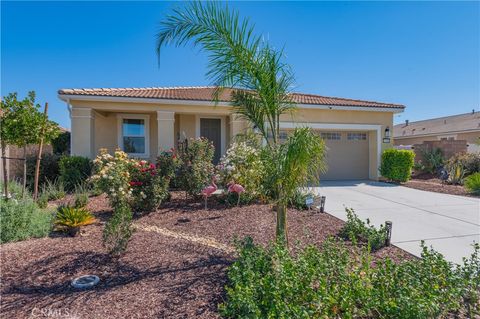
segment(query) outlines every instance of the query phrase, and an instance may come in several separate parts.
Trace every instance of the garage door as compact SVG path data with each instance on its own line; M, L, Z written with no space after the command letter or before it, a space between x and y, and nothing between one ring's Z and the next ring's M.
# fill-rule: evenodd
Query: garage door
M327 157L328 171L320 176L322 180L343 180L364 179L368 179L369 175L369 155L368 132L358 132L326 131L320 133L326 144L327 148Z

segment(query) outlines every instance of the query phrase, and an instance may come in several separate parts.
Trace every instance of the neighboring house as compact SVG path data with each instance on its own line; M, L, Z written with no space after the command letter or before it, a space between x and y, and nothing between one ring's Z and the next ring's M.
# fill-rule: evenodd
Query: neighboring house
M212 140L216 148L216 161L225 152L232 137L247 130L248 123L231 115L232 108L229 103L231 91L225 90L216 105L212 100L214 87L178 87L174 88L128 88L106 89L59 89L59 98L66 102L71 115L71 154L94 158L100 148L106 148L111 151L118 147L135 157L154 159L160 151L175 147L180 139L204 136ZM281 127L286 133L296 127L308 126L318 131L325 140L328 147L328 171L322 179L377 179L381 152L391 146L389 136L393 123L393 114L404 111L403 105L294 93L292 98L299 108L293 117L287 114L281 118Z
M462 114L425 120L413 122L406 121L405 123L399 124L394 126L394 139L395 145L408 145L421 144L426 141L453 140L459 141L466 140L468 147L468 152L476 152L480 151L480 113L473 111L470 113Z

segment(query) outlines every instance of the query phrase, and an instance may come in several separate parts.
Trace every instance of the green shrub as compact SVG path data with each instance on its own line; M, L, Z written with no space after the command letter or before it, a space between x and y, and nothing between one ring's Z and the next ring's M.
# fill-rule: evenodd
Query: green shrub
M310 197L312 200L315 196L315 194L311 192L306 192L299 189L295 192L293 197L290 199L289 206L296 209L300 210L304 210L308 209L307 205L306 204L306 199Z
M189 194L195 196L199 194L203 188L211 182L211 178L214 172L214 167L212 162L214 154L214 146L207 138L198 138L196 139L189 139L186 147L180 150L178 155L181 163L178 172L178 186Z
M24 240L33 237L44 237L48 235L52 226L53 215L49 212L44 211L39 208L31 198L28 198L24 200L18 200L13 198L9 200L0 199L0 241L1 243Z
M405 182L409 180L411 176L412 168L414 164L414 159L415 155L413 151L408 150L404 150L388 149L383 152L381 162L380 172L382 176L390 180L397 182Z
M438 169L442 167L444 162L443 157L443 153L441 149L439 148L431 148L433 149L423 150L421 152L423 160L422 162L423 166L423 171L428 173L433 174L437 173Z
M464 182L464 185L467 190L472 193L475 194L479 195L480 193L480 173L474 173L466 178Z
M60 156L53 154L43 154L40 162L39 181L39 186L40 188L49 181L54 181L58 179L59 173L59 164ZM33 191L35 174L36 160L36 156L27 156L27 186Z
M59 165L60 177L65 187L68 192L74 191L76 185L80 184L85 183L87 179L91 176L92 170L92 161L87 158L79 156L63 156L60 160Z
M126 249L130 238L133 232L131 225L132 217L132 213L130 208L127 204L123 204L119 203L115 208L112 216L107 222L104 229L103 234L103 242L104 246L110 254L114 256L118 256L122 254Z
M265 172L264 166L261 157L261 150L260 146L252 142L242 141L236 141L231 144L225 155L221 159L217 169L220 179L219 181L225 188L228 183L234 182L240 184L245 188L245 192L241 196L241 201L244 203L249 203L258 200L263 193L262 183ZM235 204L236 202L236 194L235 196Z
M453 156L447 161L445 166L446 170L450 173L457 171L461 171L464 177L475 173L480 172L480 153L458 153ZM451 182L457 184L461 183L461 180L457 182Z
M168 190L170 178L161 175L161 171L156 166L145 161L140 161L135 165L131 165L129 171L131 180L129 183L131 190L131 197L130 202L132 207L135 211L148 212L152 211L158 208L163 201L169 196Z
M83 183L85 184L80 184L75 187L74 200L74 207L77 208L82 208L87 206L89 198L89 188L87 183Z
M45 184L42 187L42 189L41 196L45 196L50 200L56 200L64 198L66 194L64 188L64 186L61 180L57 179L58 180L51 181L47 180Z
M444 259L442 255L423 246L422 258L397 264L387 258L374 264L369 254L364 250L360 252L351 251L343 244L330 239L323 243L321 248L309 246L292 255L282 244L265 248L255 246L249 237L238 245L238 258L228 269L227 299L220 307L221 315L230 318L440 318L453 317L457 313L468 313L471 319L479 312L480 263L478 243L475 247L474 253L459 266L455 267Z
M40 194L37 200L37 203L38 207L43 209L47 208L48 204L48 196L49 195L41 193L43 194Z
M454 163L449 163L446 168L448 173L448 183L456 185L461 184L462 184L465 176L465 169L462 163L460 162L452 162Z
M365 222L362 220L355 214L353 209L346 208L347 216L347 220L342 228L339 233L339 236L346 240L350 240L357 243L365 243L369 245L372 251L375 251L385 246L385 242L387 237L387 231L385 225L380 225L379 229L375 228L375 226L371 225L369 218Z
M51 143L53 150L54 154L63 155L68 155L70 152L70 132L66 131L61 133L58 136L52 140Z
M177 174L180 165L180 161L174 148L170 150L162 152L156 159L156 165L160 175L173 180Z

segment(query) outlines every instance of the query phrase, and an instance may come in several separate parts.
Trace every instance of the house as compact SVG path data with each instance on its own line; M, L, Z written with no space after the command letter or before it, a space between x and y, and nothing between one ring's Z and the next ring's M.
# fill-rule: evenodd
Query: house
M476 152L480 151L480 113L473 111L469 113L431 119L413 122L405 121L405 123L399 124L394 126L394 133L393 133L395 145L403 146L408 145L422 144L425 142L442 141L466 141L468 152Z
M225 89L216 104L211 100L215 87L175 87L169 88L62 89L58 92L59 98L67 103L71 119L71 154L94 158L99 148L106 148L112 151L118 147L135 157L154 159L160 151L176 147L179 139L204 136L212 140L216 148L215 157L216 161L225 152L232 137L248 129L248 123L232 116L230 102L231 91ZM393 114L404 111L403 105L330 97L308 94L293 93L292 98L299 108L295 115L286 115L281 118L281 129L287 133L296 127L308 126L318 131L325 140L328 147L328 171L322 179L375 179L379 177L378 169L382 150L391 147L390 129L393 125Z

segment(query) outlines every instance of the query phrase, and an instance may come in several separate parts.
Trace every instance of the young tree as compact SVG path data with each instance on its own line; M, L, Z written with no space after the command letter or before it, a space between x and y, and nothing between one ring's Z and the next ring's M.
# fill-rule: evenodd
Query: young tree
M54 122L49 120L40 110L40 105L35 104L35 94L32 90L23 100L18 100L17 93L11 93L2 99L1 106L0 129L0 134L4 171L4 190L6 195L8 195L8 181L6 175L6 161L5 157L7 145L13 145L23 148L24 158L25 158L27 145L40 143L43 128L44 141L48 142L59 134L59 130L58 125ZM25 194L26 182L26 162L24 159L23 172L23 191Z
M283 51L274 49L259 36L255 35L253 27L247 19L240 20L238 12L232 11L226 6L211 2L194 2L176 10L161 23L161 29L157 36L157 51L158 55L163 46L172 43L178 46L191 42L208 53L209 62L207 76L217 88L214 97L217 101L221 92L226 88L232 89L232 103L235 116L248 120L259 132L266 141L272 167L281 167L274 175L273 185L277 203L277 238L287 240L286 205L291 189L298 189L307 179L318 177L320 172L325 169L323 157L324 151L323 142L319 137L308 130L299 130L287 141L287 145L281 146L279 142L280 120L281 115L295 111L296 107L291 98L291 88L295 80L290 66L282 61ZM313 142L316 147L310 147L308 142ZM304 169L309 164L311 169Z

